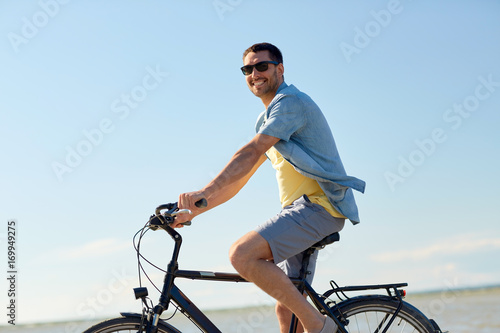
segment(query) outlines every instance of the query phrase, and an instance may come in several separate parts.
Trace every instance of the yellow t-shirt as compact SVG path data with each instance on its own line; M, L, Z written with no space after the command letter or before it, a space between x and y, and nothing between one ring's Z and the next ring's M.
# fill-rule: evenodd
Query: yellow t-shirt
M328 211L332 216L340 218L346 218L342 214L337 211L329 201L327 197L319 185L317 181L307 177L297 172L291 164L283 158L281 154L273 147L272 147L265 153L270 160L274 169L276 169L276 174L279 190L280 200L283 208L284 207L291 204L303 195L307 195L310 201L320 205Z

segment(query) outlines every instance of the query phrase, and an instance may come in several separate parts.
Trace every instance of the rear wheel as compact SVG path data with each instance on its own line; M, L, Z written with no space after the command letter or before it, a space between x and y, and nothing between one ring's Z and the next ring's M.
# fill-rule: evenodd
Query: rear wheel
M121 317L117 318L104 321L95 325L83 332L84 333L132 333L145 332L139 328L143 327L141 326L142 319L139 317ZM159 323L158 328L158 333L179 333L181 332L174 327L164 323Z
M433 333L435 332L429 320L417 309L408 303L403 301L403 306L392 322L389 323L400 303L398 300L387 296L359 296L332 306L335 315L345 326L349 333L362 333L389 332L407 333L408 332Z

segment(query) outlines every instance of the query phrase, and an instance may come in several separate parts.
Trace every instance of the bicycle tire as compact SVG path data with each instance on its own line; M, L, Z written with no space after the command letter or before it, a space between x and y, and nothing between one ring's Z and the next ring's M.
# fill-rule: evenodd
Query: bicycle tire
M84 331L83 333L138 333L141 326L141 321L142 321L140 317L119 317L112 319L106 320L95 325ZM176 328L168 324L164 323L158 323L158 333L181 333ZM139 332L143 332L142 330Z
M392 316L396 311L400 303L399 300L387 296L377 295L355 297L331 306L335 315L345 326L349 333L382 332ZM386 332L392 332L405 333L409 332L430 333L434 333L435 331L431 323L427 317L415 307L408 303L403 301L403 305L400 311Z

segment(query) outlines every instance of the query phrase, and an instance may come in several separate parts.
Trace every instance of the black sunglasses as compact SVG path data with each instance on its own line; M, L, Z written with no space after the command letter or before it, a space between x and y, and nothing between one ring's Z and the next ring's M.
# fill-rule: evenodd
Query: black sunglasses
M268 64L271 64L278 65L279 63L275 61L261 61L263 62L259 62L254 65L248 65L241 67L241 70L244 75L249 75L253 73L254 66L257 71L262 72L266 71L268 68Z

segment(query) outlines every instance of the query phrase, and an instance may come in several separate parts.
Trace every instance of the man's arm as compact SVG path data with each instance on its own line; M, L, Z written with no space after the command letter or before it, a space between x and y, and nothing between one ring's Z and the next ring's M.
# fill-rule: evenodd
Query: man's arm
M198 215L227 201L236 195L244 186L255 172L266 159L265 152L281 139L263 134L257 134L251 141L236 152L233 156L230 161L218 175L207 185L203 189L199 191L181 194L179 197L179 208L186 208L192 211L193 215L182 214L178 216L173 226L176 227L181 223L191 219ZM207 199L208 205L204 208L197 208L194 203L203 198Z

